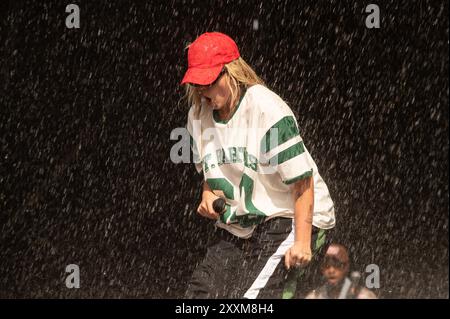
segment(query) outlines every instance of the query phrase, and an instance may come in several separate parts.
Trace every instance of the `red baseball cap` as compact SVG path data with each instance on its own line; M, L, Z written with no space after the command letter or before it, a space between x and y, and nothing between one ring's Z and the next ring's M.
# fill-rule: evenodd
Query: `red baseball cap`
M236 44L229 36L219 32L208 32L201 35L189 46L188 53L188 69L185 74L181 83L181 84L190 83L202 85L207 85L213 82L218 76L223 68L224 65L240 57L240 53Z

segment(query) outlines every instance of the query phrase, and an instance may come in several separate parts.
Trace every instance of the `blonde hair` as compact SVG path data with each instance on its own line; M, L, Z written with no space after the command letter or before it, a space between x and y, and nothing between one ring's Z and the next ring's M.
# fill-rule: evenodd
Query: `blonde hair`
M255 84L265 85L263 81L247 63L240 57L239 58L224 65L226 79L226 83L231 93L230 100L230 104L231 108L234 108L241 97L243 89L247 89ZM198 117L201 107L201 99L196 88L188 83L186 86L186 93L184 98L187 99L188 105L194 105L194 112Z

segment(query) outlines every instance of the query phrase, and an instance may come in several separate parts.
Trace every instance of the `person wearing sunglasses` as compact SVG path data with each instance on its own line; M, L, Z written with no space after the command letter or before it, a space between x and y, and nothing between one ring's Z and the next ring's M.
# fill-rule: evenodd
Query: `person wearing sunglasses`
M321 270L324 280L326 281L324 285L308 294L305 299L377 299L376 295L368 289L360 286L358 280L348 278L350 266L350 261L347 249L343 245L337 244L331 244L328 248L323 259L321 266Z
M300 135L296 118L290 107L275 93L269 89L255 72L243 59L234 40L221 32L208 32L201 35L188 46L188 68L181 82L185 87L189 109L187 123L196 170L203 175L202 198L197 210L198 214L215 222L216 230L204 258L194 271L187 285L185 298L293 298L301 269L307 267L314 255L323 250L329 239L329 230L335 226L334 205L327 187L318 170ZM220 197L227 202L223 211L215 212L213 203Z

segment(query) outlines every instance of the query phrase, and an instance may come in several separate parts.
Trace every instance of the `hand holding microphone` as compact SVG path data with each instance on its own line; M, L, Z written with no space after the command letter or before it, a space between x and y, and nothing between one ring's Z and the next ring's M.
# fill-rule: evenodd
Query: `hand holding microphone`
M220 215L222 215L225 213L226 209L226 202L223 198L219 197L213 201L213 208L216 213Z
M222 215L226 212L226 203L225 199L216 195L210 191L204 191L203 193L202 200L197 210L198 213L204 217L211 219L217 220Z

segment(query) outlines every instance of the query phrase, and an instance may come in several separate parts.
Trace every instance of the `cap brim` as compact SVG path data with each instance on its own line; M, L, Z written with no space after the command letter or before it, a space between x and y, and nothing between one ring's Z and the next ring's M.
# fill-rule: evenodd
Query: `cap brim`
M196 68L192 67L188 69L181 83L181 85L188 83L191 83L199 85L207 85L213 83L219 75L224 65L219 65L214 67L204 69L206 68Z

